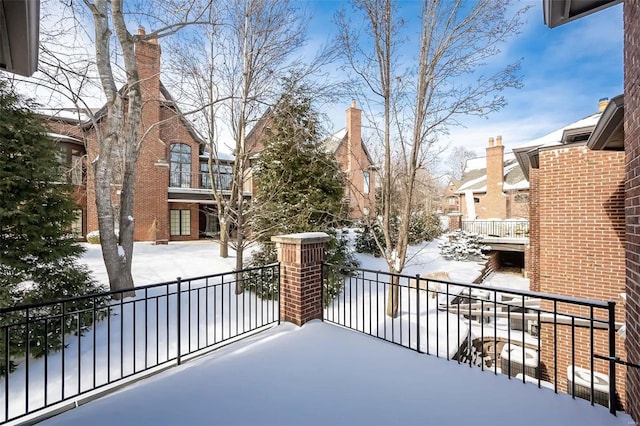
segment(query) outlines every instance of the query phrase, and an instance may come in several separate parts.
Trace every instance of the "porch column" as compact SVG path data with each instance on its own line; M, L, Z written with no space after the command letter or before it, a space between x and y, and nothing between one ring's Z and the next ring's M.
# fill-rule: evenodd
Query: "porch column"
M274 236L271 240L276 243L278 259L281 263L280 270L280 315L282 320L294 323L299 326L314 319L322 319L322 286L321 265L325 258L325 250L329 237L326 233L316 232Z
M448 216L448 232L454 232L460 229L462 229L462 214L460 213L449 213Z

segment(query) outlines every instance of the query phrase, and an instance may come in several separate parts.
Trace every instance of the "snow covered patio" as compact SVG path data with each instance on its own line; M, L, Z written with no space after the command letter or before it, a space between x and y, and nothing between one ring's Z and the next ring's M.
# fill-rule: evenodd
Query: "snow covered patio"
M319 321L313 321L301 327L286 323L96 400L44 421L42 425L111 425L115 423L126 425L288 425L383 424L406 425L421 424L444 425L633 425L630 417L622 412L613 417L604 406L591 406L587 400L576 399L499 375L418 353L372 337Z

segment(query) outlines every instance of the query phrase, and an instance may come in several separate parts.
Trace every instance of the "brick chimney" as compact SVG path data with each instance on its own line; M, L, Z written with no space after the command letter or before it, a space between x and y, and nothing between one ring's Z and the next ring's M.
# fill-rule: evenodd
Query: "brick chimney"
M135 54L139 76L142 87L142 92L145 99L159 100L160 65L161 49L156 39L151 40L139 41L135 44ZM143 37L146 33L144 28L138 28L137 34Z
M160 65L161 55L161 49L156 38L148 40L140 40L135 43L135 56L142 100L142 113L138 136L145 135L138 162L138 170L136 178L136 199L142 201L134 205L135 228L136 238L140 240L152 239L157 243L166 243L169 239L169 212L167 206L167 186L169 182L168 152L169 147L161 141L161 130L164 126L153 126L161 121ZM147 32L142 28L138 28L137 36L145 36ZM176 126L172 122L171 127Z
M351 107L346 110L346 125L348 141L347 148L347 173L358 169L357 158L359 151L361 151L361 125L362 121L361 117L362 111L356 107L356 101L352 99Z
M601 113L602 113L608 104L609 102L609 100L606 96L605 98L601 98L598 103L598 112Z
M504 176L504 149L501 136L497 136L494 143L494 138L489 138L489 142L486 151L487 175L487 192L483 202L484 212L482 212L484 218L495 218L506 219L506 197L503 192Z
M348 192L351 217L355 219L363 217L370 208L370 194L364 194L364 172L370 173L369 178L370 188L374 188L374 182L372 174L368 170L369 164L362 146L362 135L361 131L362 119L362 111L356 107L356 101L353 100L350 107L346 111L347 146L343 154L338 154L338 159L342 169L347 173L347 179L349 183Z

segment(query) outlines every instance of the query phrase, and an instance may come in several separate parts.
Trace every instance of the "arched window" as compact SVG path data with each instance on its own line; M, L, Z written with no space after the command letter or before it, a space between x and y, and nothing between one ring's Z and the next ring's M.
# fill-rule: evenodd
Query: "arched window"
M191 148L188 144L177 143L171 145L170 152L170 186L172 187L191 188Z

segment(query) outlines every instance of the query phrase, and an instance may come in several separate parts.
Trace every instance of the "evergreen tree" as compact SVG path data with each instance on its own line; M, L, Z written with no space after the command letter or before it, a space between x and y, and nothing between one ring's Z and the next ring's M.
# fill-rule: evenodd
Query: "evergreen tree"
M29 105L14 93L5 82L0 81L0 289L0 306L12 306L16 304L41 302L53 299L74 296L96 291L98 287L93 283L87 270L76 263L83 250L73 239L69 232L77 207L69 195L70 187L61 182L60 165L57 160L58 145L48 137L41 118L28 109Z
M309 89L290 80L286 85L286 90L272 111L270 125L265 135L264 148L259 157L254 174L257 185L257 193L252 211L251 228L261 245L250 261L252 267L276 261L275 246L269 241L273 235L306 232L329 232L332 236L327 252L328 262L354 267L357 263L348 249L346 239L335 238L335 230L345 219L345 207L343 203L345 180L334 157L324 150L320 126L319 114L313 109ZM333 289L328 294L339 293L342 279L337 275L329 280L329 286ZM273 295L273 288L248 284L263 297Z

